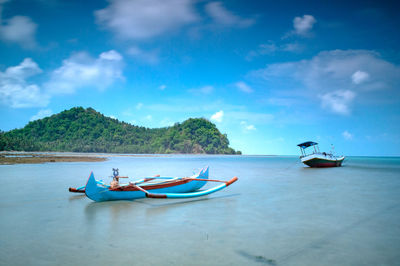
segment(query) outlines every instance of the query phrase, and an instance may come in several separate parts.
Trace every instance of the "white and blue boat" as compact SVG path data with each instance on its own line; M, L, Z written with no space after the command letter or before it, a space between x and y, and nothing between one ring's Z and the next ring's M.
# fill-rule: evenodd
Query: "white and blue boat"
M238 180L239 178L235 177L228 181L224 181L211 179L208 179L209 169L207 166L197 174L190 177L184 177L180 178L172 177L163 177L157 176L144 178L135 182L129 182L128 184L120 185L119 183L119 179L124 177L118 175L118 169L114 169L114 176L111 185L107 185L102 182L95 179L93 172L90 175L85 187L81 187L79 191L74 191L70 189L71 192L84 192L89 199L99 202L102 201L125 200L132 200L142 198L188 198L204 196L218 191L225 188ZM199 190L208 182L220 182L222 184L206 190Z
M333 155L333 152L329 153L324 152L320 152L318 145L318 143L310 141L309 141L296 145L300 147L301 153L300 160L301 158L302 163L310 167L337 167L341 166L345 158L344 156L337 156ZM311 152L312 153L307 153L306 149L312 147Z

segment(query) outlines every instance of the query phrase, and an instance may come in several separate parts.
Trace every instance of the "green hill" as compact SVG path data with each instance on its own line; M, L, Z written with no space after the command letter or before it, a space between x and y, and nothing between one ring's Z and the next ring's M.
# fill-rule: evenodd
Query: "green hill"
M60 151L83 152L128 153L160 153L196 153L219 154L241 154L230 148L226 134L221 134L214 124L203 118L188 119L182 123L177 123L171 127L153 129L136 126L107 117L91 108L76 107L42 119L30 122L23 128L0 133L0 150L31 151Z

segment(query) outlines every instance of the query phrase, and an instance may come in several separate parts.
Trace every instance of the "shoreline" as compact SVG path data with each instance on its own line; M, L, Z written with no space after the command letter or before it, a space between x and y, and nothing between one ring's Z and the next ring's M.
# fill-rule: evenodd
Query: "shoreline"
M179 155L210 155L210 154L127 154L101 153L59 152L37 152L15 151L0 151L0 165L28 164L37 164L59 162L102 162L107 160L112 157L169 157ZM213 156L220 156L224 154L211 154ZM236 154L234 155L226 155L229 156L237 156Z

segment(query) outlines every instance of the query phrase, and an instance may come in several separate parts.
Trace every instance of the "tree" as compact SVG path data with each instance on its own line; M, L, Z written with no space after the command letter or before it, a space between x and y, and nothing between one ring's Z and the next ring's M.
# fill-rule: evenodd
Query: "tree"
M191 118L181 123L177 123L171 127L152 129L136 126L107 117L91 108L76 107L42 119L29 122L24 128L12 130L7 132L0 132L0 150L48 151L100 152L125 153L199 153L222 154L236 154L237 152L229 147L229 141L226 134L221 134L215 125L206 119L202 118Z

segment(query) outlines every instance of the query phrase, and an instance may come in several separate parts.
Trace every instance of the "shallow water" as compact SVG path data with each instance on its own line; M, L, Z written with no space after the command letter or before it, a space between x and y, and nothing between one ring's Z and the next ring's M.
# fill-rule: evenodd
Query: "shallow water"
M400 265L400 158L349 157L341 168L312 169L303 166L296 157L230 156L170 156L166 157L111 157L107 162L79 163L58 163L0 166L0 265L173 265ZM238 175L239 181L226 189L205 197L189 199L145 199L125 201L96 203L81 195L69 193L67 189L71 186L77 187L84 184L92 170L97 178L109 182L112 168L119 167L120 174L138 178L158 174L169 176L187 176L206 165L210 165L210 178L220 178L226 180Z

